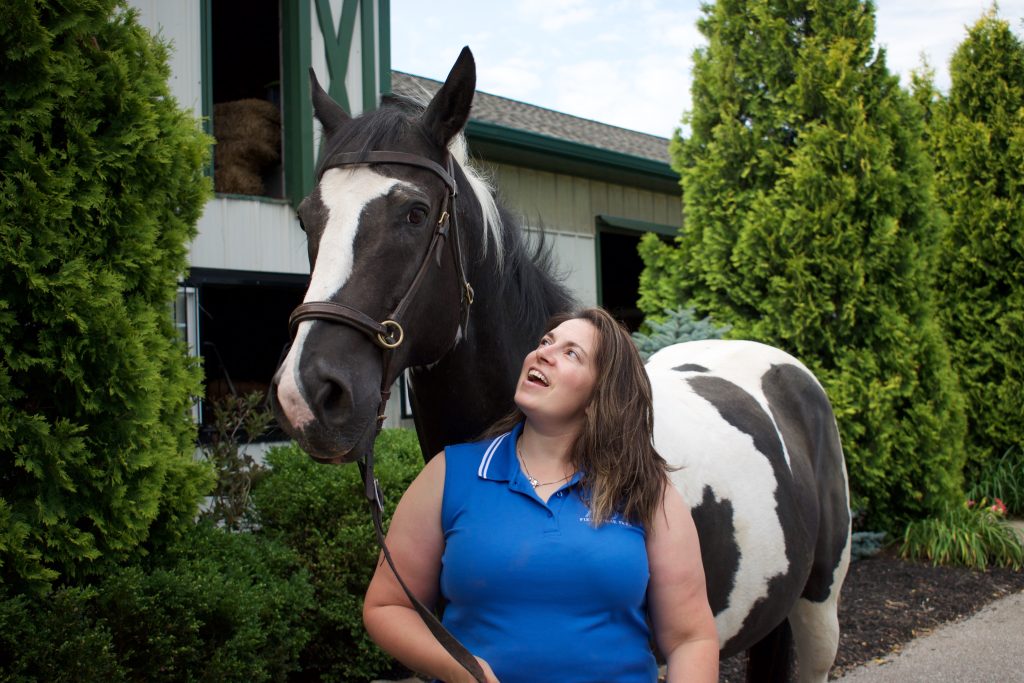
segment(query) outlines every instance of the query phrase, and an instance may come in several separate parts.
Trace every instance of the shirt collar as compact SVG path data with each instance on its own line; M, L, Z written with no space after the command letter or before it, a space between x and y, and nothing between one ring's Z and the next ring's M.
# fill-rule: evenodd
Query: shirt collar
M529 488L528 482L520 467L516 452L516 443L522 432L525 422L520 422L511 431L494 438L487 445L478 468L478 477L485 480L510 482L514 484L520 481L524 482L524 487ZM581 473L577 472L560 488L566 488L577 484L581 478Z

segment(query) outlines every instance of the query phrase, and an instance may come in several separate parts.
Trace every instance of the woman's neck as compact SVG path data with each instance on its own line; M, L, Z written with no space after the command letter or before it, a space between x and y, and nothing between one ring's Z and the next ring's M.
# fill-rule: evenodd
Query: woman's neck
M528 459L531 465L542 466L546 468L567 468L572 458L572 449L579 433L579 428L575 426L568 428L564 427L552 429L536 425L527 420L524 426L519 445L524 458Z

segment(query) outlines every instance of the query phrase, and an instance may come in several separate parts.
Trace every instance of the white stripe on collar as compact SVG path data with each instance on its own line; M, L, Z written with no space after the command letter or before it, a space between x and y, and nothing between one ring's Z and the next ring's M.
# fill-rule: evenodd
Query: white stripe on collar
M488 478L487 473L494 453L502 442L511 432L508 432L494 439L489 445L485 452L478 469L478 476L484 479Z

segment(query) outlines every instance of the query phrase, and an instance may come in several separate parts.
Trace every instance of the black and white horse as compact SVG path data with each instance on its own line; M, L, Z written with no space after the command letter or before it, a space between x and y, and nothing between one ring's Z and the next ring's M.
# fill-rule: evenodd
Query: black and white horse
M353 120L313 81L315 113L324 130L325 146L316 187L298 210L307 234L312 275L304 304L293 318L294 341L275 378L272 396L279 422L316 459L335 462L355 460L373 444L382 390L409 367L416 427L426 458L447 444L470 440L508 410L521 360L534 345L547 317L574 306L568 294L552 277L541 253L528 245L518 224L495 203L492 191L468 163L460 131L467 121L475 87L475 64L467 48L459 58L445 83L425 108L399 98L387 98L380 109ZM795 642L801 681L825 681L838 647L837 599L849 562L850 519L846 474L835 418L822 387L801 363L778 349L744 341L703 341L673 346L656 353L647 364L655 397L655 439L658 450L678 469L671 478L692 507L724 658L749 649L749 680L788 680L790 641ZM464 282L476 291L471 307Z

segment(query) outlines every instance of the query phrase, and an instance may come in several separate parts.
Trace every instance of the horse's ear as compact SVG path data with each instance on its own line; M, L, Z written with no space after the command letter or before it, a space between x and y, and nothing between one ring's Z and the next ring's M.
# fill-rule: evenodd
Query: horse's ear
M446 147L451 139L461 130L468 120L475 90L475 62L469 47L464 47L442 87L432 99L422 117L423 125L440 146Z
M317 79L314 69L310 66L309 70L312 99L315 117L319 120L323 128L324 135L328 136L340 126L350 120L350 116L324 91Z

